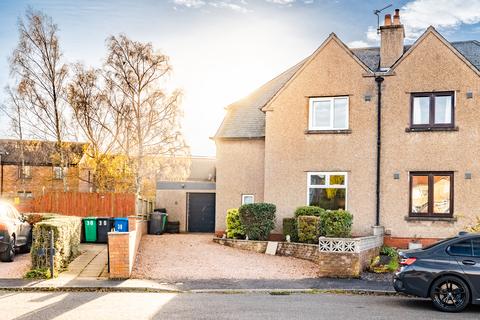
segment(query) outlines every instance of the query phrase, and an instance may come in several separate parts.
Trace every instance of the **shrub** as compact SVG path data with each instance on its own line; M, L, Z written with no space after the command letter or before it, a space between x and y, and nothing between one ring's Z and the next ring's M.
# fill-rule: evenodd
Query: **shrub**
M29 224L33 226L37 223L43 220L44 216L44 214L40 213L25 213L24 216Z
M227 209L226 224L227 228L226 233L228 238L244 238L245 234L245 231L239 217L239 213L238 209Z
M315 216L299 216L297 221L298 235L298 241L304 243L317 244L319 240L320 234L320 218Z
M329 237L351 237L351 232L353 217L348 211L340 210L328 210L324 212L320 215L321 223L320 227L321 235Z
M267 240L270 233L274 229L276 207L274 204L266 203L255 203L251 204L247 204L243 205L239 208L239 215L241 224L244 226L245 233L249 239L256 240Z
M297 222L295 218L284 218L283 221L283 234L285 237L289 234L291 242L298 242Z
M317 206L303 206L297 208L294 213L295 218L297 218L300 216L315 216L319 217L324 211L325 213L325 209L321 208Z
M31 253L32 263L31 269L44 269L49 267L49 255L48 250L50 241L49 236L49 231L52 230L54 235L54 246L55 250L54 263L55 272L62 270L67 267L69 262L78 255L78 248L80 243L81 225L81 218L72 216L48 215L40 222L36 223L33 229L33 240ZM45 249L45 255L41 256L37 254L39 249Z
M382 246L380 250L380 254L383 255L388 256L392 258L398 257L398 253L397 252L394 248L387 246Z

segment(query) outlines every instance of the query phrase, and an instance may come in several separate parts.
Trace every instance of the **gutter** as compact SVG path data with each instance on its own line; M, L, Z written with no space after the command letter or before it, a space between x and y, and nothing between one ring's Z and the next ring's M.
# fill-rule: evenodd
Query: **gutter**
M381 76L376 76L375 81L377 84L377 146L376 153L377 153L376 170L376 226L380 226L380 186L381 164L381 115L382 99L381 101L382 95L382 83L385 79Z

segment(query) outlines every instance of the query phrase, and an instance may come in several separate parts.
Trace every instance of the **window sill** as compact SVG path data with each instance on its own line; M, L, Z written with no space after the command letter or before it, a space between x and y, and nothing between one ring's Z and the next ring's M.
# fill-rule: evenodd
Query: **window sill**
M405 132L423 132L442 131L459 131L459 127L458 126L456 127L432 127L418 128L414 128L410 127L405 129Z
M456 222L458 218L454 217L442 217L422 216L405 216L405 220L408 221L437 221L452 222Z
M305 134L351 134L353 130L349 129L342 129L340 130L305 130Z

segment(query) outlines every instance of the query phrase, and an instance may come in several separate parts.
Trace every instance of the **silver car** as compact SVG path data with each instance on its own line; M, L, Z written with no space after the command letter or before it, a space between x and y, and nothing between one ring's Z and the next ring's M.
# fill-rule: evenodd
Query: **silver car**
M26 220L24 216L18 212L16 208L10 204L5 202L0 202L0 260L4 262L12 262L15 256L16 250L20 250L22 252L29 252L32 242L31 225Z

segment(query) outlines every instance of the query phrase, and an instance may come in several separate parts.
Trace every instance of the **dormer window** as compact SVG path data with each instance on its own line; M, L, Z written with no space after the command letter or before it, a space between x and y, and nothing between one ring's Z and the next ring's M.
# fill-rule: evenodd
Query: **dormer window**
M412 94L411 103L411 128L427 129L434 128L450 128L454 127L454 92L436 92L432 93L418 93Z
M310 98L309 107L309 130L343 130L348 129L349 101L348 97L343 96L341 97L322 97Z

